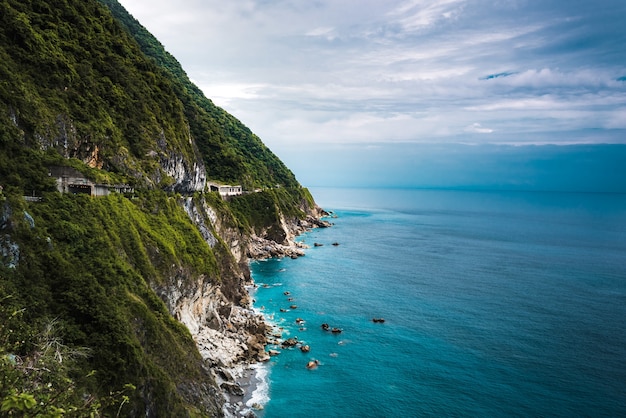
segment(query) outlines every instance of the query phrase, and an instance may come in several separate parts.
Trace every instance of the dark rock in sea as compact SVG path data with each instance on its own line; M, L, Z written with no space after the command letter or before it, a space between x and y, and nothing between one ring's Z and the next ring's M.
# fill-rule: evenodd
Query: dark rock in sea
M280 354L280 351L271 349L268 352L268 354L271 356L275 356Z
M333 246L336 246L341 245L337 242L332 243Z
M281 346L284 348L293 347L297 345L298 343L297 338L290 338L282 342Z
M342 330L338 328L332 328L331 332L336 334L341 333L342 333Z
M326 331L330 330L330 328L329 324L325 323L324 322L321 326L322 329Z
M383 318L374 318L371 320L375 323L384 323L385 321L385 319Z
M314 245L315 247L319 247L323 246L323 244L315 242Z
M306 368L310 370L317 368L317 367L320 363L319 360L312 360L307 363Z
M290 305L290 309L294 310L297 309L297 305L293 304L295 305Z
M310 351L310 346L308 345L304 345L300 347L300 350L304 353L306 353Z
M286 291L282 293L287 296L291 294L290 293L289 291Z

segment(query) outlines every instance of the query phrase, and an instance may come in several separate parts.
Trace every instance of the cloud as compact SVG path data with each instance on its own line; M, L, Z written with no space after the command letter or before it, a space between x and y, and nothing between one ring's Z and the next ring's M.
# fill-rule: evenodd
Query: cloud
M467 132L473 133L486 134L493 133L494 131L493 129L485 128L479 123L473 123L473 124L465 128L466 133Z
M413 0L401 4L397 7L389 12L388 16L402 27L405 32L412 32L431 27L441 21L452 19L461 12L461 7L465 0Z
M507 143L550 142L626 142L626 87L624 71L626 35L626 3L621 0L604 0L601 8L589 2L506 0L355 0L302 2L293 0L223 2L216 0L120 0L123 5L162 42L209 97L243 121L271 147L297 146L303 143L378 143L386 141L425 142L454 142L483 141Z
M337 38L337 36L335 33L334 28L330 27L319 27L309 31L305 34L306 36L315 37L321 37L331 41Z

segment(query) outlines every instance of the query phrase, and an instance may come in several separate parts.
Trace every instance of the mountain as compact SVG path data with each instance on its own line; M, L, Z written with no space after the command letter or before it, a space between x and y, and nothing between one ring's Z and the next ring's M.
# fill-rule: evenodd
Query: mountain
M287 167L239 120L213 104L190 80L173 56L114 0L2 0L0 10L0 411L14 416L222 416L228 403L226 392L236 390L231 369L240 363L263 360L266 326L252 310L245 286L251 285L248 258L302 254L292 238L307 228L327 225L318 220L323 213ZM241 186L235 196L225 196L214 190L225 184Z

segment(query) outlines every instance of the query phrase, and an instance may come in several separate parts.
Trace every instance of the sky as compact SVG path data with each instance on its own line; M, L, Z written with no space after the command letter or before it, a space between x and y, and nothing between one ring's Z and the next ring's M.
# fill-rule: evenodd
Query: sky
M316 158L318 162L331 153L352 157L345 165L355 167L364 163L359 154L396 153L402 163L411 164L405 151L422 145L424 150L449 144L451 150L459 145L626 144L626 0L233 0L119 0L180 62L192 81L214 102L241 120L298 174L312 172ZM321 166L333 174L340 166ZM303 155L315 156L304 161Z

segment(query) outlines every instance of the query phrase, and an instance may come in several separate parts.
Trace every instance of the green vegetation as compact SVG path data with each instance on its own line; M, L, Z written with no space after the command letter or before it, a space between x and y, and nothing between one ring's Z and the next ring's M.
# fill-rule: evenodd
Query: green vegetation
M160 168L160 160L180 155L190 168L198 158L204 161L208 178L229 183L243 184L248 189L279 184L290 187L298 185L292 172L241 122L211 102L188 78L176 60L163 49L162 45L114 0L71 0L62 2L3 0L0 6L0 144L14 143L40 150L52 149L65 158L74 157L90 165L125 176L126 180L139 178L144 185L160 185L164 174Z
M88 381L93 385L96 378L95 371L84 376L80 375L80 368L77 364L78 360L89 356L89 350L66 347L58 336L58 324L53 320L34 336L35 345L25 354L20 348L21 341L16 342L14 333L20 332L24 325L21 317L25 310L15 309L11 296L2 296L0 307L0 413L4 416L29 417L78 417L103 415L106 410L117 410L118 414L125 412L124 407L130 400L129 394L137 390L133 385L127 384L120 390L101 397L97 397L77 390L81 387L89 386ZM14 354L22 351L22 356Z
M152 150L158 155L168 152L179 153L192 160L194 152L188 140L182 105L173 92L172 84L154 62L144 57L138 47L104 7L94 1L67 1L61 2L4 0L0 5L0 114L4 126L2 142L16 142L37 149L53 149L66 158L75 157L96 166L131 176L141 172L146 181L157 172L157 164L145 155ZM167 147L158 141L161 137L166 139Z
M240 227L247 233L253 233L264 235L277 242L282 242L285 237L284 232L280 226L281 216L287 219L303 219L306 215L306 211L314 207L314 201L308 190L304 188L272 188L256 193L247 194L230 199L229 205L239 223Z
M196 194L193 198L197 208L209 204L225 227L244 238L247 233L266 231L268 237L281 241L285 234L279 226L281 217L302 218L315 203L281 161L243 124L207 99L189 80L176 59L114 0L0 0L0 265L0 416L143 416L164 414L177 417L221 415L217 387L188 330L171 316L164 301L172 286L189 287L195 280L222 286L222 295L237 304L244 296L240 278L245 274L225 242L208 226L217 241L211 249L183 208L191 190L174 190L175 179L165 174L168 163L181 161L186 168L205 166L207 178L263 191L223 201L217 193ZM127 183L136 187L133 196L113 195L99 198L58 194L48 168L57 165L73 167L97 183ZM26 202L24 195L42 196L39 202Z
M243 184L245 188L250 189L261 186L270 187L278 184L288 187L296 187L298 184L292 172L263 144L261 140L237 119L212 103L189 79L177 60L163 48L162 44L152 35L115 0L98 0L110 8L114 15L128 30L138 42L143 52L169 73L174 81L173 86L177 96L184 105L185 115L189 123L191 132L197 143L203 156L209 178L229 183Z
M17 268L0 267L2 297L10 296L12 309L22 314L10 319L15 323L0 343L0 350L24 358L30 358L40 351L36 335L51 322L57 322L59 337L68 350L84 349L87 355L74 360L75 371L63 371L58 379L77 378L70 383L79 394L85 392L103 398L114 388L121 390L129 383L138 389L129 395L129 408L143 410L146 394L150 393L152 408L170 411L176 416L187 416L201 403L196 392L180 390L193 381L211 381L188 330L170 315L165 305L152 289L166 284L175 271L183 268L189 280L202 275L219 280L219 270L212 252L173 195L152 191L132 200L116 195L96 199L81 195L46 194L43 201L28 205L17 196L6 196L12 212L10 238L20 248ZM22 214L25 210L34 219L34 227ZM4 387L5 397L14 395L9 387Z

